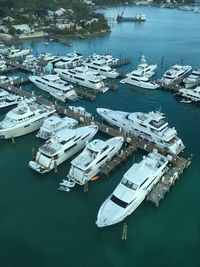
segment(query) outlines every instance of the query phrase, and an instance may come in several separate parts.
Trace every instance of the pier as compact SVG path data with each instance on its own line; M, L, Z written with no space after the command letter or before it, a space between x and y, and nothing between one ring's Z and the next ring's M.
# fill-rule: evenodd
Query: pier
M95 121L94 117L90 118L79 113L80 112L75 112L56 103L54 103L41 97L35 96L36 100L39 104L51 105L55 105L58 114L63 114L67 116L75 119L79 121L81 126L85 126L93 124L97 125L100 131L104 133L114 137L119 136L124 136L125 144L117 156L116 156L109 162L103 167L100 173L108 177L110 174L112 172L130 157L133 153L139 149L149 153L155 148L161 154L169 157L170 165L158 184L154 188L147 197L147 200L153 203L154 205L159 206L160 200L164 198L165 194L169 191L171 187L184 171L191 163L191 159L186 159L176 155L172 154L165 150L159 148L154 144L140 138L138 138L131 133L125 132L121 129L114 128L105 124L102 122ZM30 92L26 92L12 85L4 84L1 87L15 94L29 98L33 96Z

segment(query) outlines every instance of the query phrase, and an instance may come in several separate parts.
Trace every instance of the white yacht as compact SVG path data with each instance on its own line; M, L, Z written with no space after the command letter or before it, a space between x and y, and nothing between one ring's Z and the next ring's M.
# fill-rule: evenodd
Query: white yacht
M102 78L100 77L98 77L88 70L83 70L82 68L78 67L77 67L73 69L65 69L67 70L61 69L54 69L55 72L59 74L61 78L69 82L95 90L104 92L109 89L105 85Z
M173 83L174 82L183 80L187 75L189 75L192 69L192 67L190 66L175 65L170 68L172 69L167 70L164 74L162 79L161 80L164 84L168 85Z
M93 71L97 71L102 75L106 76L108 78L115 78L119 76L119 73L114 69L113 69L105 63L105 60L98 60L94 61L90 61L89 63L89 61L85 63L88 68Z
M43 122L45 118L55 112L55 108L53 106L41 105L35 102L35 98L31 99L21 100L18 104L18 106L7 113L3 121L0 122L0 138L2 138L7 139L24 135L32 132L39 129Z
M148 64L146 60L144 55L141 55L141 58L140 63L137 68L137 69L139 72L143 72L141 73L146 77L151 78L155 73L156 67L157 69L157 64L153 65L154 64Z
M109 109L99 108L97 110L98 114L104 118L110 125L116 126L120 128L126 132L131 133L139 138L147 140L152 143L156 144L156 146L162 149L167 149L171 153L178 154L185 148L183 144L181 139L177 137L177 132L174 128L170 128L163 114L159 112L151 112L147 113L137 112L132 113L120 111L114 111Z
M97 139L94 140L87 144L85 148L82 153L75 158L71 163L71 167L69 171L69 173L67 177L70 181L72 180L81 185L85 184L85 182L91 180L94 176L98 174L100 170L104 167L106 163L110 161L119 151L124 141L124 137L114 137L104 141Z
M167 166L168 162L169 162L167 158L161 155L154 150L147 157L143 157L143 160L139 163L134 163L130 169L125 173L120 183L113 192L105 201L100 208L97 217L96 223L98 227L103 227L112 225L118 223L122 221L129 215L141 204L148 194L159 181L168 168Z
M20 78L18 76L14 76L8 77L10 76L1 75L0 78L0 84L11 83L11 84L16 80Z
M39 131L36 136L37 137L47 140L52 134L62 129L67 128L73 128L78 125L78 121L74 119L70 118L66 116L62 118L59 115L55 114L45 119Z
M73 52L75 53L70 53L66 55L68 56L62 57L61 57L59 61L56 64L55 62L55 67L58 68L66 69L69 68L73 68L78 66L82 64L83 60L83 56L79 53Z
M174 94L174 97L184 103L193 103L199 105L200 103L200 87L196 87L195 89L189 89L183 88L179 89L179 91L178 92Z
M30 54L31 50L27 48L28 49L16 49L12 47L7 54L6 57L10 59L20 57L26 56L26 55Z
M87 126L74 129L69 129L65 128L58 131L53 135L51 137L44 145L40 147L36 155L36 161L29 161L29 167L36 171L40 173L45 173L50 171L71 157L84 148L87 142L91 141L94 136L98 131L98 127L95 125L90 125L92 126Z
M135 70L125 76L127 77L123 79L119 82L129 84L135 86L146 89L155 89L159 88L159 85L156 83L152 81L150 81L148 77L144 76L144 75L141 71L137 70Z
M49 62L53 64L57 64L55 63L58 62L60 59L60 57L55 55L53 55L50 53L42 53L41 55L40 53L39 59L42 59Z
M8 93L3 100L1 97L1 88L0 91L0 111L14 108L15 107L19 104L20 101L22 101L22 97L20 97L20 96L9 93Z
M200 84L200 68L196 70L193 70L190 75L183 80L185 88L190 88L194 87L199 84Z
M100 60L101 61L103 60L105 63L106 64L111 67L116 66L119 62L119 58L115 58L111 55L108 54L102 55L94 53L93 55L89 56L87 60L86 59L86 63L88 61L96 61Z
M87 111L86 110L84 107L78 106L69 106L67 107L75 113L79 113L78 114L83 116L86 117L91 118L92 116L92 114Z
M47 92L54 97L59 100L64 102L67 99L72 100L76 100L78 97L72 85L67 83L66 81L61 80L59 76L57 75L47 74L49 75L39 76L29 76L29 80L33 82L37 87Z
M0 88L0 101L4 100L9 94L6 90Z

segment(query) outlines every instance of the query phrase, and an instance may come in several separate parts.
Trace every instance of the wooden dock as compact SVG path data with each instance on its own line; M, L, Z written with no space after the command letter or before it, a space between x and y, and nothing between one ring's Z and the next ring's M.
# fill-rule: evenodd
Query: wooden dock
M160 181L148 195L147 200L152 202L158 207L160 200L164 198L165 194L169 191L171 187L180 176L183 172L191 163L191 159L187 159L171 154L167 151L163 149L157 147L153 144L145 140L135 137L132 133L127 133L119 129L116 129L105 124L94 120L94 117L90 118L83 115L78 112L76 113L73 111L60 105L55 101L54 103L41 97L35 96L37 102L41 104L50 105L54 105L58 113L63 114L67 116L75 119L79 121L80 125L84 126L93 124L97 125L100 131L113 137L118 136L122 136L127 144L125 147L123 147L119 154L116 156L101 169L101 174L107 176L118 167L130 156L138 149L142 150L149 153L154 149L158 149L158 152L168 157L170 161L170 165L168 169ZM3 84L1 87L8 91L28 98L33 97L33 95L29 92L24 91L12 85L7 84Z

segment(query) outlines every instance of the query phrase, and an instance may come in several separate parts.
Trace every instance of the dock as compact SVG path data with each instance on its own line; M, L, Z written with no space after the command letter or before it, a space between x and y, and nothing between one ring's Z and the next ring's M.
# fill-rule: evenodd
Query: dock
M109 162L103 167L100 173L108 177L110 173L114 171L129 157L136 151L139 149L148 153L155 149L161 154L168 157L170 161L170 165L163 176L160 181L149 194L146 199L154 204L154 205L159 206L160 200L164 198L165 194L169 191L171 187L184 171L191 163L191 158L186 159L182 157L172 154L165 150L159 148L153 144L148 141L139 138L130 133L125 132L121 129L114 128L103 123L98 121L95 121L93 116L90 118L79 113L80 112L75 113L75 112L69 109L64 107L56 102L54 103L41 97L35 96L36 100L39 104L51 105L55 105L56 110L58 114L62 114L75 119L79 121L81 126L85 126L94 124L98 126L99 130L104 133L114 137L117 136L124 136L125 144L117 156L116 156ZM7 84L3 84L1 87L10 92L29 98L33 96L30 92L24 91L12 85Z

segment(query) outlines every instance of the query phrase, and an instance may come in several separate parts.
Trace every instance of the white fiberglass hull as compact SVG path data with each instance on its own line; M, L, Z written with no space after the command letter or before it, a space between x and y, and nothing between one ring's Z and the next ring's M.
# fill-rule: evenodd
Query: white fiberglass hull
M72 166L68 175L68 178L75 181L77 183L81 185L84 185L86 181L92 180L91 179L95 176L96 176L105 165L108 162L119 152L124 141L124 138L122 137L115 137L117 138L113 138L110 140L108 140L108 144L110 142L112 145L110 151L106 151L106 152L102 154L102 157L96 159L88 165L88 169L84 170L77 169L76 167ZM86 170L90 169L90 171L89 172ZM113 150L112 148L113 146L114 148ZM103 160L100 159L103 158Z
M153 83L149 82L137 81L127 78L126 78L122 80L121 79L121 83L124 83L132 85L138 87L146 89L152 89L150 90L158 89L159 87L159 85L155 83L151 82Z
M45 155L42 155L40 151L38 151L36 157L36 161L30 161L29 163L29 167L38 172L42 174L50 171L54 169L54 168L62 163L77 153L84 148L87 142L91 141L94 136L97 132L98 130L98 126L91 128L90 133L84 140L80 140L78 141L76 146L74 146L70 149L67 149L67 152L63 151L63 150L59 152L59 155L57 159L49 158L45 157Z
M158 182L159 182L165 171L164 172L167 163L165 163L160 170L158 170L153 179L153 176L152 178L147 185L148 189L144 190L145 189L138 189L136 196L134 194L134 201L133 201L125 208L120 207L110 200L111 196L109 196L102 205L99 210L96 223L98 227L103 227L112 225L118 223L122 221L128 216L133 213L136 209L145 199L148 194Z

